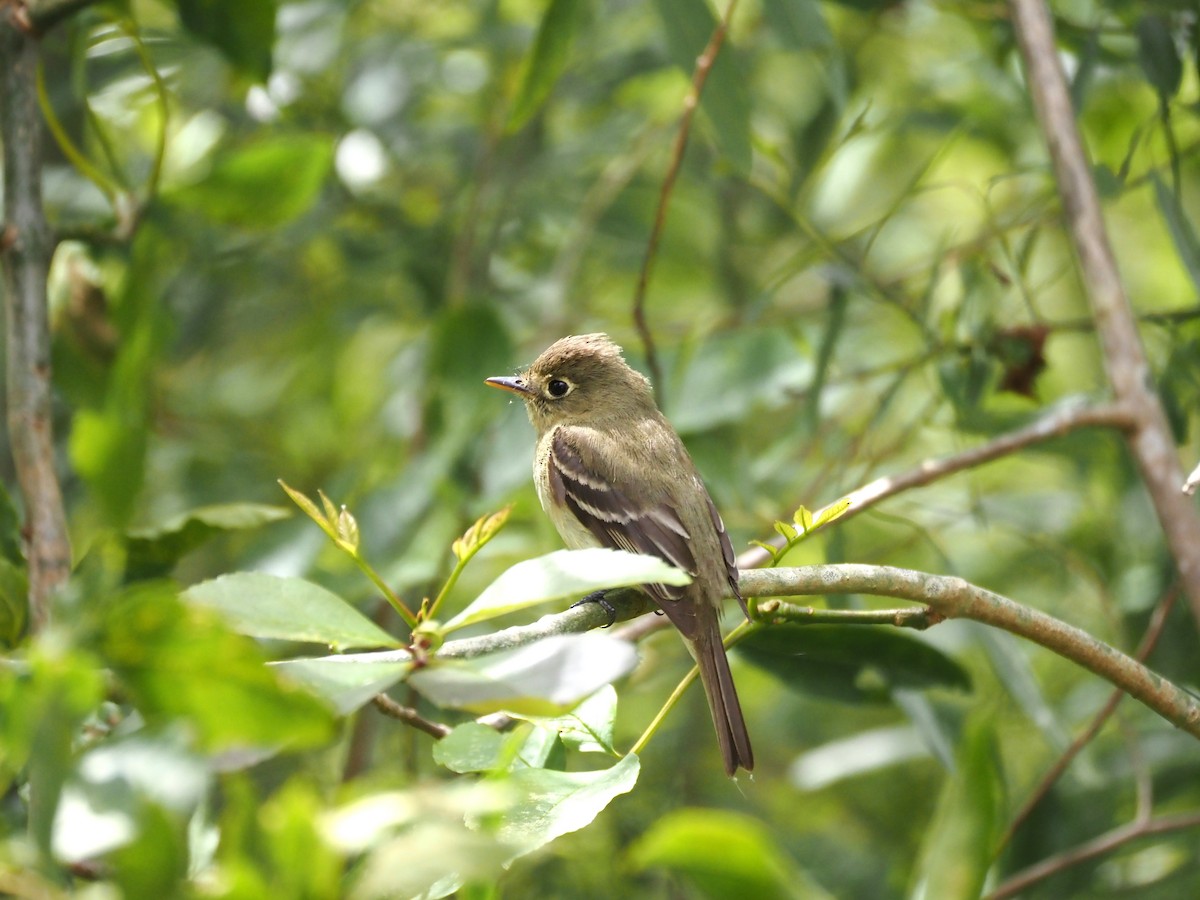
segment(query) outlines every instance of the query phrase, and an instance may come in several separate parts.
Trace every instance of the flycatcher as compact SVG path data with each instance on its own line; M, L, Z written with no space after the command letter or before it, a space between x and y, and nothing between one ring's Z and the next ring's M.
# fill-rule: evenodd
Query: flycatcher
M600 546L655 556L691 574L690 586L642 585L681 634L697 664L714 723L727 775L753 768L753 753L722 641L718 619L723 598L730 593L747 609L738 589L738 575L732 546L721 519L680 438L656 406L648 379L625 364L621 349L603 333L565 337L547 348L522 375L486 378L486 384L516 393L524 402L538 437L533 469L538 498L566 545L573 549Z

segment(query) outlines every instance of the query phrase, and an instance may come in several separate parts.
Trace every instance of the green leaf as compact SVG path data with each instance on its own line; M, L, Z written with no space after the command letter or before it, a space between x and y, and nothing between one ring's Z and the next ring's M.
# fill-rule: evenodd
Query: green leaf
M768 671L792 688L848 702L886 702L895 688L947 687L969 691L971 681L966 671L955 661L930 644L892 628L871 626L811 625L784 624L755 630L736 645L736 652L750 662Z
M903 765L915 759L929 758L929 748L916 728L910 725L870 729L808 749L793 760L789 768L789 778L794 785L804 791L816 791L842 780L856 777L888 767Z
M214 46L236 67L257 81L265 83L271 71L275 26L276 0L174 0L184 27L198 38Z
M218 534L229 531L254 529L266 524L288 518L291 514L289 510L263 504L242 503L201 507L174 517L157 526L128 530L126 576L131 581L165 576L184 555Z
M1183 68L1167 18L1159 15L1145 15L1138 20L1136 27L1138 46L1138 60L1149 82L1158 94L1164 104L1177 93L1182 82Z
M520 769L512 773L511 782L521 793L521 799L503 816L498 835L503 841L520 847L519 855L524 855L543 846L559 836L586 827L615 797L630 791L636 783L640 768L638 757L629 753L609 769L587 772L570 773L545 769Z
M184 600L216 611L238 632L255 637L326 644L337 650L368 647L399 647L401 643L340 598L324 588L303 579L282 577L261 573L234 573L192 586L183 592Z
M1150 177L1154 188L1157 204L1165 222L1180 260L1183 264L1194 288L1200 291L1200 241L1192 224L1182 207L1178 199L1167 187L1157 173L1152 171Z
M504 749L508 738L493 728L474 722L468 722L454 728L448 735L433 746L433 757L435 762L457 773L488 772L500 769L505 758Z
M832 46L833 39L820 8L816 0L763 0L763 12L773 34L793 49L802 50Z
M173 585L165 582L143 582L99 603L93 614L100 617L99 631L93 638L96 651L113 672L149 724L185 720L207 750L219 751L250 747L306 747L325 742L333 735L333 719L328 708L303 689L283 681L268 667L255 641L229 631L213 612L197 604L182 604Z
M635 870L666 868L682 875L699 889L702 895L713 900L741 900L748 897L764 900L818 900L832 896L821 889L784 851L764 822L746 815L729 811L691 808L674 810L661 817L639 838L629 853Z
M925 832L921 860L915 872L914 886L909 896L915 900L953 900L981 897L993 858L995 845L1002 822L1003 810L1001 773L1003 769L997 757L994 731L989 712L978 712L968 720L956 757L956 769L947 775L932 823Z
M709 73L700 100L700 106L713 126L718 144L732 166L741 173L749 173L752 161L750 118L752 103L746 88L746 79L736 59L735 49L727 36L717 59ZM717 25L717 20L707 3L690 0L654 0L664 24L664 33L673 62L692 80L697 59L704 51Z
M586 594L596 590L656 583L682 585L690 583L690 576L655 557L602 548L591 548L582 550L563 550L518 563L504 572L467 607L446 623L445 632L536 605L570 596Z
M583 0L550 0L540 24L532 52L526 61L507 126L509 132L518 131L543 104L568 63L570 49L582 21Z
M5 793L22 770L29 790L28 811L29 834L40 851L50 859L53 827L62 789L70 774L73 752L83 721L101 702L105 689L104 681L93 660L63 651L61 645L52 650L34 641L28 659L19 665L0 658L0 791Z
M26 625L28 612L28 584L27 573L24 567L16 565L5 558L0 557L0 647L10 647L15 645L24 631Z
M273 229L289 223L310 209L316 201L330 171L333 157L333 141L326 136L308 133L293 133L259 138L220 156L207 176L199 182L173 191L168 197L181 205L199 210L218 223L253 229Z
M852 500L848 498L843 498L819 510L815 518L810 525L809 530L814 530L820 528L842 516L852 506Z
M272 669L330 703L339 714L345 715L364 705L377 695L400 681L412 668L412 658L406 651L387 651L376 653L347 654L314 658L300 658L270 663Z
M582 752L599 752L616 756L613 739L618 700L616 689L609 683L579 704L567 714L555 718L530 720L539 727L556 732L564 743Z
M605 685L629 672L637 663L637 654L631 644L610 635L591 632L583 634L556 635L527 646L464 660L435 658L409 678L409 684L433 703L444 708L462 708L478 714L509 710L524 715L561 715Z
M20 519L6 486L0 481L0 558L14 564L24 565L24 558L21 548Z

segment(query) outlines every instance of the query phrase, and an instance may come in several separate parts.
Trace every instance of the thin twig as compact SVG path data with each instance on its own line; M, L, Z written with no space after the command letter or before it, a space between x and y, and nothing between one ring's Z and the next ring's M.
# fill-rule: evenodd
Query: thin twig
M1083 748L1090 743L1113 713L1126 694L1120 690L1114 690L1088 725L1072 742L1045 774L1014 817L997 847L996 854L998 856ZM1135 658L1140 662L1144 662L1156 644L1179 594L1178 585L1173 585L1157 606L1145 633L1135 653Z
M373 698L374 706L386 715L403 722L439 740L447 736L452 730L449 726L426 719L419 714L415 709L405 706L393 700L385 694L379 694Z
M955 473L1001 458L1027 446L1061 436L1081 427L1111 427L1121 429L1130 427L1134 419L1133 413L1121 404L1087 405L1074 404L1061 407L1027 425L979 446L954 455L925 461L915 468L898 475L879 478L845 495L851 502L849 509L838 518L842 522L901 492L927 485ZM739 555L738 566L744 569L755 568L771 558L765 548L755 547ZM783 539L777 535L768 542L773 546L783 546Z
M718 23L704 51L697 59L690 88L684 102L683 112L673 146L672 157L661 187L653 225L637 283L633 305L633 319L644 346L646 361L657 400L661 403L663 390L660 366L654 341L645 316L645 299L648 282L659 244L673 187L681 167L689 136L692 121L708 76L726 37L729 22L739 1L731 0L724 16Z
M1034 884L1081 863L1103 856L1133 841L1146 837L1200 827L1200 813L1185 813L1141 821L1135 821L1114 829L1076 847L1046 859L1008 878L986 897L990 900L1001 900L1018 895Z
M1105 225L1089 159L1082 140L1055 41L1053 20L1045 0L1011 0L1012 21L1025 64L1027 86L1049 151L1065 215L1096 326L1106 372L1116 399L1134 414L1134 426L1127 435L1128 447L1137 465L1175 561L1196 622L1200 626L1200 515L1178 487L1185 481L1169 424L1157 394L1128 296L1122 283Z

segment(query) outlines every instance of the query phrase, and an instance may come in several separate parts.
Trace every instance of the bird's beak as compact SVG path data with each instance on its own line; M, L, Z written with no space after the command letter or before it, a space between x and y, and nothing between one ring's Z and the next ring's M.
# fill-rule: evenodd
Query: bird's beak
M485 380L485 384L497 388L515 393L524 396L530 395L532 392L525 379L518 377L490 377Z

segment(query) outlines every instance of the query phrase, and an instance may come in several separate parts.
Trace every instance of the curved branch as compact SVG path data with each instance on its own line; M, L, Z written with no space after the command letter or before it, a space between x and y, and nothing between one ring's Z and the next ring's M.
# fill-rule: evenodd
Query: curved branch
M1032 641L1072 661L1114 684L1178 727L1200 739L1200 704L1184 691L1120 651L1076 627L953 576L943 576L890 567L846 564L794 568L764 569L742 572L740 584L743 594L751 596L785 596L803 594L856 593L902 598L924 603L946 618L965 618L991 625Z
M856 593L900 598L926 604L940 617L969 619L997 627L1034 642L1104 678L1189 734L1200 739L1200 704L1187 693L1127 655L1074 626L958 578L890 567L845 564L741 571L740 588L745 596L762 597ZM517 626L480 637L446 642L437 652L442 657L470 657L529 644L553 634L576 633L607 624L608 614L596 604L583 604L523 626ZM616 611L617 619L623 620L653 609L653 604L635 590L625 590L605 597ZM767 603L758 607L767 617L779 609Z

